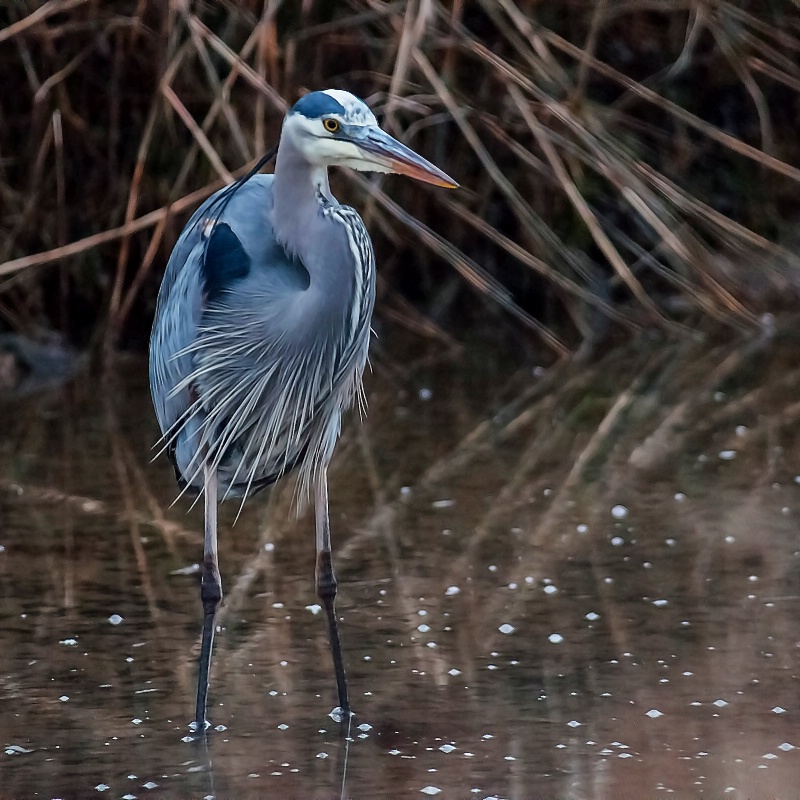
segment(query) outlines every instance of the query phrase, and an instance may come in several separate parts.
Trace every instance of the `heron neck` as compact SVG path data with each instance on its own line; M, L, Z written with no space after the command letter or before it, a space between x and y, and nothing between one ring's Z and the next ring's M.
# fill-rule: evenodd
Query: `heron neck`
M302 255L303 246L308 240L309 227L317 217L321 203L337 203L331 194L328 179L327 168L310 164L291 142L285 142L278 151L274 173L272 221L276 237L283 246L294 254Z

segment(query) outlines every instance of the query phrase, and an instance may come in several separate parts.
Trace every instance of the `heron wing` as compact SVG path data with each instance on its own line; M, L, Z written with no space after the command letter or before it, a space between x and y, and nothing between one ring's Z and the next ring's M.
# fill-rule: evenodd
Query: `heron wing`
M182 478L176 455L177 447L191 437L198 420L190 419L189 410L196 399L195 388L184 382L194 369L193 358L188 349L196 339L209 296L216 297L230 284L246 275L246 268L241 257L243 251L233 248L229 255L229 226L213 226L226 190L222 189L208 198L192 216L179 237L169 259L159 293L151 336L149 365L151 392L156 415L162 434L162 442L175 464L178 477ZM231 207L241 212L241 201L236 196L246 188L245 196L257 195L262 208L273 176L256 175L235 194L226 210L229 216ZM207 250L212 250L212 257L208 258Z

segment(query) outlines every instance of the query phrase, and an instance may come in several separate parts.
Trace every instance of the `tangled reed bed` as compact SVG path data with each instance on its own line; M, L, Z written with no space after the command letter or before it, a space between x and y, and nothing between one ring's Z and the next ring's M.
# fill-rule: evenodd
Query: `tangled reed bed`
M144 347L160 273L188 212L208 193L240 174L277 139L283 112L305 88L344 87L366 97L388 129L445 167L465 188L452 196L391 179L391 200L381 181L348 174L334 177L339 195L362 209L374 235L381 265L381 313L427 335L466 337L471 329L539 340L556 355L564 355L619 331L687 332L706 322L747 330L758 327L760 314L790 306L797 296L798 257L792 252L800 170L796 130L800 106L800 25L792 2L775 2L763 13L729 0L571 1L544 5L527 0L290 2L251 0L236 2L53 0L44 3L19 1L0 10L0 59L5 88L0 119L0 318L4 327L34 335L47 328L111 354L120 347Z

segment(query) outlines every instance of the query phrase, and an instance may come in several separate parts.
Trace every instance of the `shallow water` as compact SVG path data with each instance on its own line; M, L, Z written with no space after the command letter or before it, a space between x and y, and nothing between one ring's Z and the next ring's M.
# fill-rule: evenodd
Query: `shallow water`
M312 520L291 515L292 484L250 503L234 526L235 503L221 514L221 565L226 595L214 657L209 717L215 727L205 747L185 741L192 710L200 614L196 565L201 553L201 512L184 499L170 508L176 490L165 458L149 463L156 432L146 387L146 364L133 359L106 381L80 377L70 387L0 405L0 686L2 743L0 797L387 797L501 798L784 797L795 795L800 765L798 658L800 623L797 520L800 513L796 347L773 344L621 352L594 366L532 372L451 352L392 362L379 353L369 384L370 416L362 427L351 418L331 469L331 499L341 627L355 716L349 741L328 716L336 701L323 618L314 612Z

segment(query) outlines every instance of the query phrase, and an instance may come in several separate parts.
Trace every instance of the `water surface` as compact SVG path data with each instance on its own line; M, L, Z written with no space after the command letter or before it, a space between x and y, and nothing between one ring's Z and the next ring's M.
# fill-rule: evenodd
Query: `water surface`
M176 497L167 460L150 461L157 432L148 400L145 362L131 358L106 380L83 376L59 390L2 401L0 420L0 736L0 795L7 797L387 797L499 798L784 797L797 795L800 616L797 521L800 508L798 434L800 367L793 342L737 345L688 344L618 351L593 363L538 370L436 349L400 363L379 352L369 383L370 415L362 426L351 417L330 473L334 556L340 581L339 614L355 716L349 742L328 716L336 698L323 622L313 592L313 523L309 514L293 519L291 483L250 503L233 526L238 507L227 503L221 517L221 566L226 594L213 667L209 716L215 728L205 748L184 740L192 711L200 616L196 564L201 554L201 510Z

